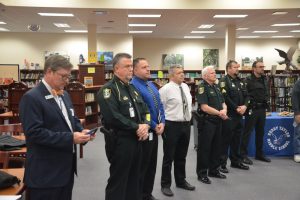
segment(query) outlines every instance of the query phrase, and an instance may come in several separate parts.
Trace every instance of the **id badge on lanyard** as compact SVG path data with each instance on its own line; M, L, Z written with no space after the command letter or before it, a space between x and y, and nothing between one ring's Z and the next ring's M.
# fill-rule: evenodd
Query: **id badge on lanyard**
M132 106L131 102L129 102L129 107L130 105L129 109L130 117L133 118L135 117L135 112L133 107Z

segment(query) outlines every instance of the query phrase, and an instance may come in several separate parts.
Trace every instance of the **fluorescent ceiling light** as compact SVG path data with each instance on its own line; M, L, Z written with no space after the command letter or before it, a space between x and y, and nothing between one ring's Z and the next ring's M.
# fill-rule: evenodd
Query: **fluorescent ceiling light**
M300 30L293 30L289 32L299 33L300 31Z
M237 38L259 38L261 36L240 36Z
M235 30L239 31L244 30L248 30L250 28L238 28Z
M277 11L279 12L275 12L271 15L284 15L288 13L289 12L281 11Z
M244 14L242 15L214 15L213 19L214 18L244 18L248 16L249 15Z
M0 31L11 31L5 28L0 27Z
M0 20L0 24L7 24L5 22L1 21Z
M61 27L65 27L69 28L70 26L68 24L62 23L53 23L54 25L61 28Z
M161 14L128 14L128 17L131 18L160 18L161 16Z
M299 26L300 24L300 23L286 23L284 24L274 24L270 26Z
M106 11L93 11L95 15L107 15L109 13Z
M89 31L85 30L64 30L64 32L75 33L86 33Z
M71 13L38 13L39 15L44 16L57 16L68 17L72 17L75 16Z
M253 33L275 33L279 31L277 31L253 31Z
M213 27L215 25L213 24L203 24L198 27L199 28L208 29Z
M205 36L184 36L184 38L188 39L192 39L205 38Z
M215 33L217 31L191 31L191 33Z
M129 31L130 34L139 33L143 34L144 33L153 33L153 31Z
M293 36L272 36L272 38L291 38L295 36Z
M156 24L128 24L129 27L156 27Z

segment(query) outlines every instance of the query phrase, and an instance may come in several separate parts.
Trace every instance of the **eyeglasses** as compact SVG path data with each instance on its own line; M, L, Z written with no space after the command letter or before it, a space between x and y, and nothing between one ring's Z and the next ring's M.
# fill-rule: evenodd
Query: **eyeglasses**
M69 80L73 77L72 76L71 74L63 74L56 72L56 74L57 74L63 79L61 80L67 81L65 80Z

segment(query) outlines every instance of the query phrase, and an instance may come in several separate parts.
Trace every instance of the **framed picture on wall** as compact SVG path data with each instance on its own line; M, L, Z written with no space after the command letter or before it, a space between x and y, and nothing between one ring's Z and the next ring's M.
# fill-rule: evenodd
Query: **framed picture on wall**
M112 70L112 66L113 52L111 51L98 51L97 54L97 61L100 63L105 65L105 70Z
M243 69L247 70L252 69L252 65L254 61L259 61L263 62L263 56L254 57L246 56L242 56L242 69Z
M162 68L165 69L169 69L170 66L179 65L183 67L184 67L184 54L162 54Z
M214 66L216 68L220 67L219 66L219 49L203 49L203 67L210 66Z

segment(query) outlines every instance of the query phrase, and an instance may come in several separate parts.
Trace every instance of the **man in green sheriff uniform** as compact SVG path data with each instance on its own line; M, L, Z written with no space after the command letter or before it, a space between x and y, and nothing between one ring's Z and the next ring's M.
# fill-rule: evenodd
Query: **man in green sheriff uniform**
M198 123L198 144L199 146L197 150L197 165L196 169L198 177L198 180L206 184L210 184L211 182L207 176L224 179L227 177L224 174L220 173L218 169L220 162L220 153L221 137L222 121L228 119L227 112L227 107L224 101L224 99L218 87L215 83L216 79L216 75L215 71L213 67L209 66L210 67L205 67L202 71L202 78L205 80L199 86L197 96L196 96L198 104L198 114L203 117L199 118Z
M150 115L148 111L147 105L143 102L142 98L133 86L129 82L133 74L133 68L130 54L120 53L113 58L113 65L114 75L113 79L103 86L97 95L100 108L104 123L105 131L104 130L106 155L110 163L110 175L106 189L105 200L139 200L141 197L139 186L141 159L141 143L139 142L148 138L148 133L150 121Z
M220 171L224 173L228 173L228 169L226 167L228 155L228 149L230 146L229 156L231 163L231 167L240 169L244 170L248 170L249 166L243 164L239 151L243 128L242 118L247 108L249 99L247 93L246 86L243 82L238 76L239 65L236 61L230 60L226 65L227 75L219 80L219 85L227 106L228 115L232 120L227 120L223 122L222 133L221 160L221 164Z

